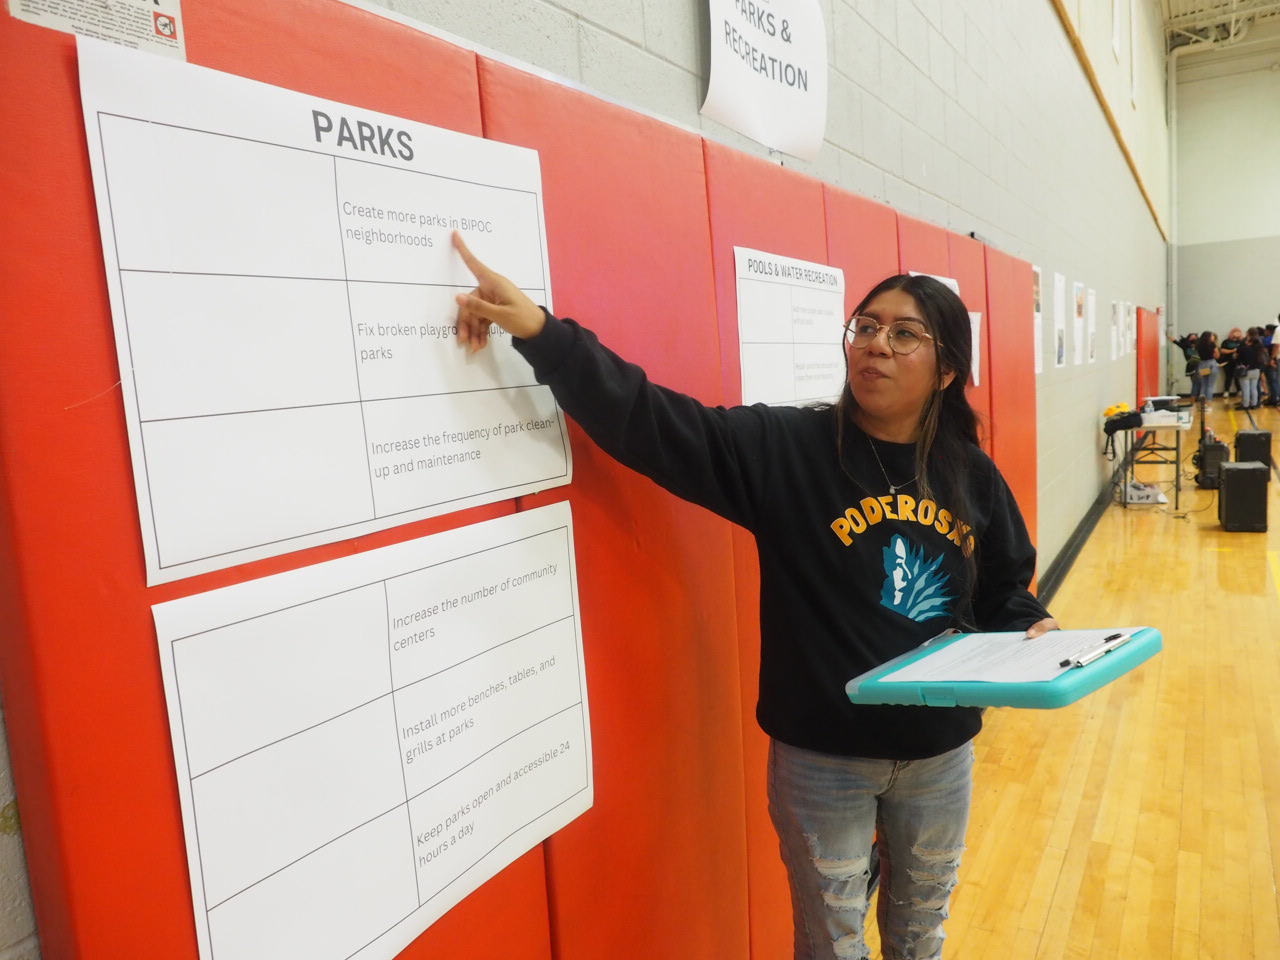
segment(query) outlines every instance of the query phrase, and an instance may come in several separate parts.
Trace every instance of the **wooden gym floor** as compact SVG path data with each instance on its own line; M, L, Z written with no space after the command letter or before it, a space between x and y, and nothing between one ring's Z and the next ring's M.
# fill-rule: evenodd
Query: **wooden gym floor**
M1152 625L1162 629L1165 650L1130 674L1072 706L1055 711L990 709L977 748L975 796L968 845L947 928L946 960L1102 960L1280 960L1277 878L1280 874L1280 484L1273 475L1268 491L1270 530L1266 533L1227 533L1217 524L1217 492L1196 490L1190 459L1200 435L1196 429L1184 434L1184 486L1180 512L1168 506L1109 506L1049 608L1064 627ZM1230 445L1237 429L1251 429L1248 416L1219 398L1213 405L1208 424ZM1272 456L1280 459L1280 411L1267 407L1252 412L1257 428L1273 431ZM1172 467L1139 468L1139 481L1171 481Z

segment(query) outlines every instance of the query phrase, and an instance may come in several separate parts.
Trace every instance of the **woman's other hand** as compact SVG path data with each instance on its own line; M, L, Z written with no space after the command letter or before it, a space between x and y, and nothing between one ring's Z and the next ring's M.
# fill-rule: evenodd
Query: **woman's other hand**
M491 270L473 255L456 230L452 236L453 245L477 280L477 287L469 294L458 294L455 299L458 305L457 332L458 342L475 352L487 346L491 324L496 324L511 335L525 339L537 336L545 325L545 314L538 306L507 278Z
M1048 632L1060 629L1059 625L1055 619L1051 618L1046 618L1037 622L1027 629L1026 634L1026 639L1034 639Z

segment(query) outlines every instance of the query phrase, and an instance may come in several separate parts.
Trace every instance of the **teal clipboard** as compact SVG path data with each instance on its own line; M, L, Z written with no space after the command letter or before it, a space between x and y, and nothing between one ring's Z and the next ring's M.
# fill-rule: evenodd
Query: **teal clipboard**
M852 703L940 706L1001 706L1042 709L1058 708L1074 702L1121 676L1152 657L1162 649L1162 635L1158 629L1145 627L1130 633L1130 640L1083 667L1069 668L1052 680L1011 683L1007 682L959 681L885 682L880 679L908 664L928 656L969 635L961 634L941 636L849 681L846 685L846 693Z

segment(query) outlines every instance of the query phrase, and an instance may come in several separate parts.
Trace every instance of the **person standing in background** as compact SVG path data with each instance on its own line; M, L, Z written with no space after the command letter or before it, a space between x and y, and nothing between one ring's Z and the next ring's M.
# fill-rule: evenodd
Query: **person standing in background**
M1275 323L1266 325L1264 332L1263 345L1265 350L1266 364L1263 369L1263 375L1267 390L1267 397L1265 404L1269 406L1280 406L1280 359L1280 345L1276 341L1274 335L1277 327Z
M1256 409L1260 404L1259 390L1262 371L1267 361L1262 342L1262 329L1257 327L1250 327L1237 351L1238 378L1240 382L1241 400L1239 408L1245 410Z
M1185 363L1184 374L1189 377L1193 377L1199 360L1195 347L1199 335L1193 331L1175 339L1171 334L1166 334L1168 340L1182 351Z
M1242 329L1234 326L1229 333L1227 338L1221 342L1218 351L1218 361L1224 372L1224 396L1230 397L1238 392L1237 375L1239 368L1237 354L1238 349L1244 338Z
M1199 335L1196 342L1196 349L1198 360L1196 368L1192 376L1191 397L1212 401L1218 367L1218 351L1216 345L1216 333L1206 330Z

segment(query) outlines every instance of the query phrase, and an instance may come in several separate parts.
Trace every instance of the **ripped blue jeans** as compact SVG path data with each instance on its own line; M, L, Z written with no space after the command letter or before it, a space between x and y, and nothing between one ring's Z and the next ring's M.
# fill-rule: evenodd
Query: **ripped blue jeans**
M827 755L773 741L770 752L768 784L770 813L778 833L790 883L795 929L795 960L862 960L869 956L863 932L868 910L868 885L872 842L877 836L881 867L877 916L884 960L930 960L941 957L950 894L955 886L967 826L972 788L973 747L971 742L938 757L912 761L875 760Z

